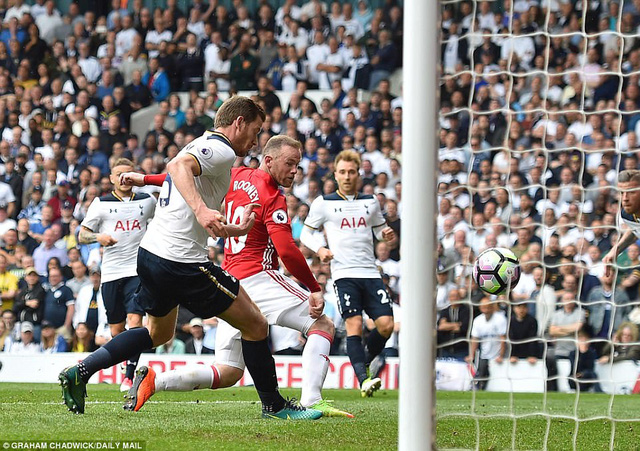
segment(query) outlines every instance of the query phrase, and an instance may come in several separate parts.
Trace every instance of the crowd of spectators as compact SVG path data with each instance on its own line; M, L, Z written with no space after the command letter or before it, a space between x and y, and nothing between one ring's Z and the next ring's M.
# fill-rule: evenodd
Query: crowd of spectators
M537 346L515 345L499 354L499 359L545 359L551 377L554 373L553 357L580 361L574 367L576 379L593 377L593 363L638 358L638 326L640 322L640 275L638 271L640 248L636 243L621 255L609 275L602 260L619 238L619 194L615 187L619 171L638 168L640 121L640 42L636 35L640 21L639 3L630 1L518 0L488 1L448 3L442 10L442 82L440 86L439 213L437 220L440 262L438 293L440 355L470 360L468 338L474 341L485 337L473 331L483 293L471 282L471 266L478 254L489 247L509 247L520 259L523 277L507 298L496 299L509 325L491 340L524 340ZM496 358L497 353L490 355L481 348L480 359Z
M285 0L278 9L263 0L253 12L241 1L193 0L185 11L169 0L166 8L147 9L140 0L125 2L115 0L103 15L71 3L67 12L60 13L52 0L37 0L30 7L21 0L0 1L0 293L1 297L0 350L12 353L90 351L110 339L100 288L100 246L77 244L78 228L94 198L111 192L110 165L121 156L131 159L144 174L160 173L181 148L212 126L218 108L229 93L248 92L268 113L257 146L241 164L257 167L264 144L274 134L286 134L303 142L304 154L293 187L285 192L294 235L297 240L311 202L320 194L334 192L333 158L341 149L354 148L363 155L362 191L376 195L391 226L400 234L401 186L402 98L390 94L392 73L401 65L402 9L395 0L386 0L379 9L372 9L367 1L333 2ZM158 351L208 353L214 348L215 319L203 321L181 308L176 338ZM391 245L377 244L378 263L395 302L399 294L399 241ZM341 321L334 298L329 264L322 264L301 247L327 296L327 313L340 325ZM151 105L159 108L144 136L132 134L132 114ZM274 334L274 351L297 352L300 337ZM210 258L221 262L222 242L211 242ZM343 352L337 339L334 352ZM397 336L388 345L397 347Z

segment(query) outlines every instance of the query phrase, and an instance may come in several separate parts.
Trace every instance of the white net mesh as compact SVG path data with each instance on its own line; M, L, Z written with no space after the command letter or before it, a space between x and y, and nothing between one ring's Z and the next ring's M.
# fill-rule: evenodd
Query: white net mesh
M634 234L609 270L604 262L627 228L640 227L640 204L633 188L640 186L631 173L617 184L621 171L638 169L640 114L640 3L620 0L514 0L476 1L441 0L442 61L440 94L439 207L438 343L437 386L441 391L438 396L438 445L443 448L502 449L637 449L640 408L637 402L640 350L638 327L640 320L640 251ZM518 285L489 303L470 278L474 259L484 248L509 247L520 258L523 274Z

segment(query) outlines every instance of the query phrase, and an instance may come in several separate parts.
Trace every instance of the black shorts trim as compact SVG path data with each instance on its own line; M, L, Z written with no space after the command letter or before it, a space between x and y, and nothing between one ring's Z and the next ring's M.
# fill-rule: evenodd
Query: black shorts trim
M199 317L205 319L216 316L225 311L233 302L239 293L240 287L239 281L218 266L209 261L200 263L183 263L171 261L158 256L140 247L138 253L138 273L140 280L140 286L136 294L137 301L144 310L151 315L159 317L165 316L178 305L182 305Z

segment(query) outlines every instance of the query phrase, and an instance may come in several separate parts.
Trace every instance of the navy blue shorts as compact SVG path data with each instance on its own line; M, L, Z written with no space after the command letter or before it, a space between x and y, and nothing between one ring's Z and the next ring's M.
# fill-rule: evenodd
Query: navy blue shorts
M136 302L135 294L139 284L139 278L136 276L133 276L102 283L101 287L103 299L109 324L117 324L125 321L127 314L138 314L144 316L145 312L143 308Z
M380 278L371 278L367 279L355 278L344 278L335 281L334 286L341 315L345 319L362 314L363 309L372 320L382 316L393 316L391 300Z
M177 306L182 305L198 317L206 319L216 316L226 310L233 303L239 292L240 286L239 281L219 267L211 262L195 263L180 263L164 259L140 247L138 251L137 267L140 283L136 296L138 304L148 313L153 316L162 317L166 315Z

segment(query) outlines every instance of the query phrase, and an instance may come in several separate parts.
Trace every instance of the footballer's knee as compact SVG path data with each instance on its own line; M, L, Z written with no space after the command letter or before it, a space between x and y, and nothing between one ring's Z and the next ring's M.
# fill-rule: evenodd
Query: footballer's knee
M226 365L215 365L219 372L220 382L218 388L223 388L230 387L234 385L243 377L244 371L238 368Z
M115 324L111 324L109 325L111 336L114 337L119 334L125 331L125 323L123 320L123 322Z
M127 317L127 323L129 327L129 329L138 328L142 327L143 324L141 315L133 313L134 314L128 314Z
M309 332L315 331L313 330L321 331L333 337L335 333L335 327L333 321L325 315L323 315L314 322L310 328Z
M251 321L248 327L244 327L241 331L243 339L251 341L260 341L266 339L268 335L268 323L265 317L258 311L254 316Z
M149 329L149 333L153 342L153 347L157 347L166 343L172 339L174 335L174 330L166 330L155 328L153 329Z
M393 332L394 328L394 321L392 316L385 316L378 318L375 322L376 328L380 334L382 336L386 338L390 337Z

